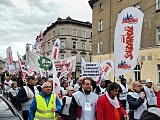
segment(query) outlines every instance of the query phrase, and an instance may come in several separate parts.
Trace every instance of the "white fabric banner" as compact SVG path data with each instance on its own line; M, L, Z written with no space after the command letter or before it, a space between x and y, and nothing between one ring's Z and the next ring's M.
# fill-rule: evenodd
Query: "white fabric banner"
M14 67L12 54L11 46L7 48L6 52L7 60L7 64L9 69L8 70L10 74L13 74L14 69L15 71L15 65Z
M129 7L125 9L118 15L118 17L117 22L115 30L114 43L114 51L115 69L115 76L125 75L135 68L137 61L140 44L141 37L141 33L143 18L144 14L137 8L133 7Z
M96 62L86 62L82 61L81 64L82 72L81 70L82 74L82 77L90 77L95 81L99 80L97 79L100 75L100 63Z
M55 65L58 73L59 72L60 72L64 65L65 65L68 70L69 70L70 65L72 64L72 72L75 72L76 66L76 56L70 56L72 57L68 57L63 59L54 59Z
M39 67L38 59L40 58L40 54L36 53L37 52L28 51L28 64L30 67L32 71L34 71L39 72L40 68Z
M58 59L59 50L60 46L60 39L58 37L54 43L52 50L51 57L53 59Z

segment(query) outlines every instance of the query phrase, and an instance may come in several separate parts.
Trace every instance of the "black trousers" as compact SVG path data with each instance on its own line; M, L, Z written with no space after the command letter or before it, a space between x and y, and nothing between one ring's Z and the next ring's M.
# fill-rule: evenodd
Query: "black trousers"
M120 100L120 102L125 110L126 110L126 100Z
M29 114L29 110L24 110L26 111L22 110L22 115L24 120L28 120Z

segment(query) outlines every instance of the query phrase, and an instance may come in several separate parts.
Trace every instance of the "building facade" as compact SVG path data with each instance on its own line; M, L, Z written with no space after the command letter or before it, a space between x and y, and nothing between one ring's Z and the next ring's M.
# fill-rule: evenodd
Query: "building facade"
M68 58L66 57L76 56L76 72L72 75L75 77L79 77L79 76L81 72L81 58L84 58L85 61L91 61L91 51L92 47L91 34L92 24L89 22L84 22L76 20L74 20L69 17L68 17L65 19L58 18L56 22L52 23L43 33L42 44L42 49L41 54L45 56L50 57L52 51L52 47L56 38L59 38L61 42L60 46L59 57L57 58L61 59Z
M139 56L137 62L137 66L136 66L134 71L129 73L123 76L128 79L132 79L134 78L137 80L145 80L149 78L153 80L155 83L159 84L160 82L160 76L159 72L160 68L159 54L160 48L160 0L148 0L150 1L144 0L89 0L89 4L92 9L93 13L92 24L92 44L94 49L92 51L92 61L99 61L101 62L106 59L110 59L114 61L113 55L114 45L114 34L116 23L118 16L119 13L124 9L132 6L137 8L141 10L144 14L143 24L142 29L141 42ZM118 80L118 78L114 78L114 72L112 72L108 77L107 75L107 79L114 80Z

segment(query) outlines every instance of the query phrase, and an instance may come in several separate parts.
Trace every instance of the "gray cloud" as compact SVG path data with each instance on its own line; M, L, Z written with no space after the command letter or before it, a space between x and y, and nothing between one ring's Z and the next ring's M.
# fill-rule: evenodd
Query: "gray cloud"
M4 59L6 56L6 51L7 47L11 46L12 48L13 58L17 60L17 51L19 51L19 54L22 55L25 53L25 47L26 43L29 43L34 44L36 37L40 32L41 30L44 31L47 27L49 22L51 23L56 21L58 17L65 18L69 16L74 19L82 21L91 21L91 8L89 7L88 0L37 0L0 0L0 30L0 37L1 35L0 42L0 54Z
M13 3L9 0L0 0L0 4L8 7L15 7Z

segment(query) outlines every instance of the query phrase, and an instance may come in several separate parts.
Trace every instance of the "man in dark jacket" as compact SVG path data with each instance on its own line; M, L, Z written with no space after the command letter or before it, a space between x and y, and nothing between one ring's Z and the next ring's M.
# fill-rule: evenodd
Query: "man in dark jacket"
M27 78L27 82L26 86L23 86L19 91L16 97L17 102L20 103L21 103L22 107L22 115L24 120L28 120L28 112L30 105L32 102L33 98L35 98L36 94L40 93L39 92L35 85L36 85L36 82L35 77L31 76Z
M149 108L149 109L144 111L139 120L160 120L160 109L155 107L153 107Z
M146 99L145 94L146 93L142 92L141 91L143 87L139 81L136 81L132 83L132 88L134 89L131 89L131 91L127 93L127 109L129 112L129 114L130 120L139 120L140 117L143 111L147 109L147 103Z

